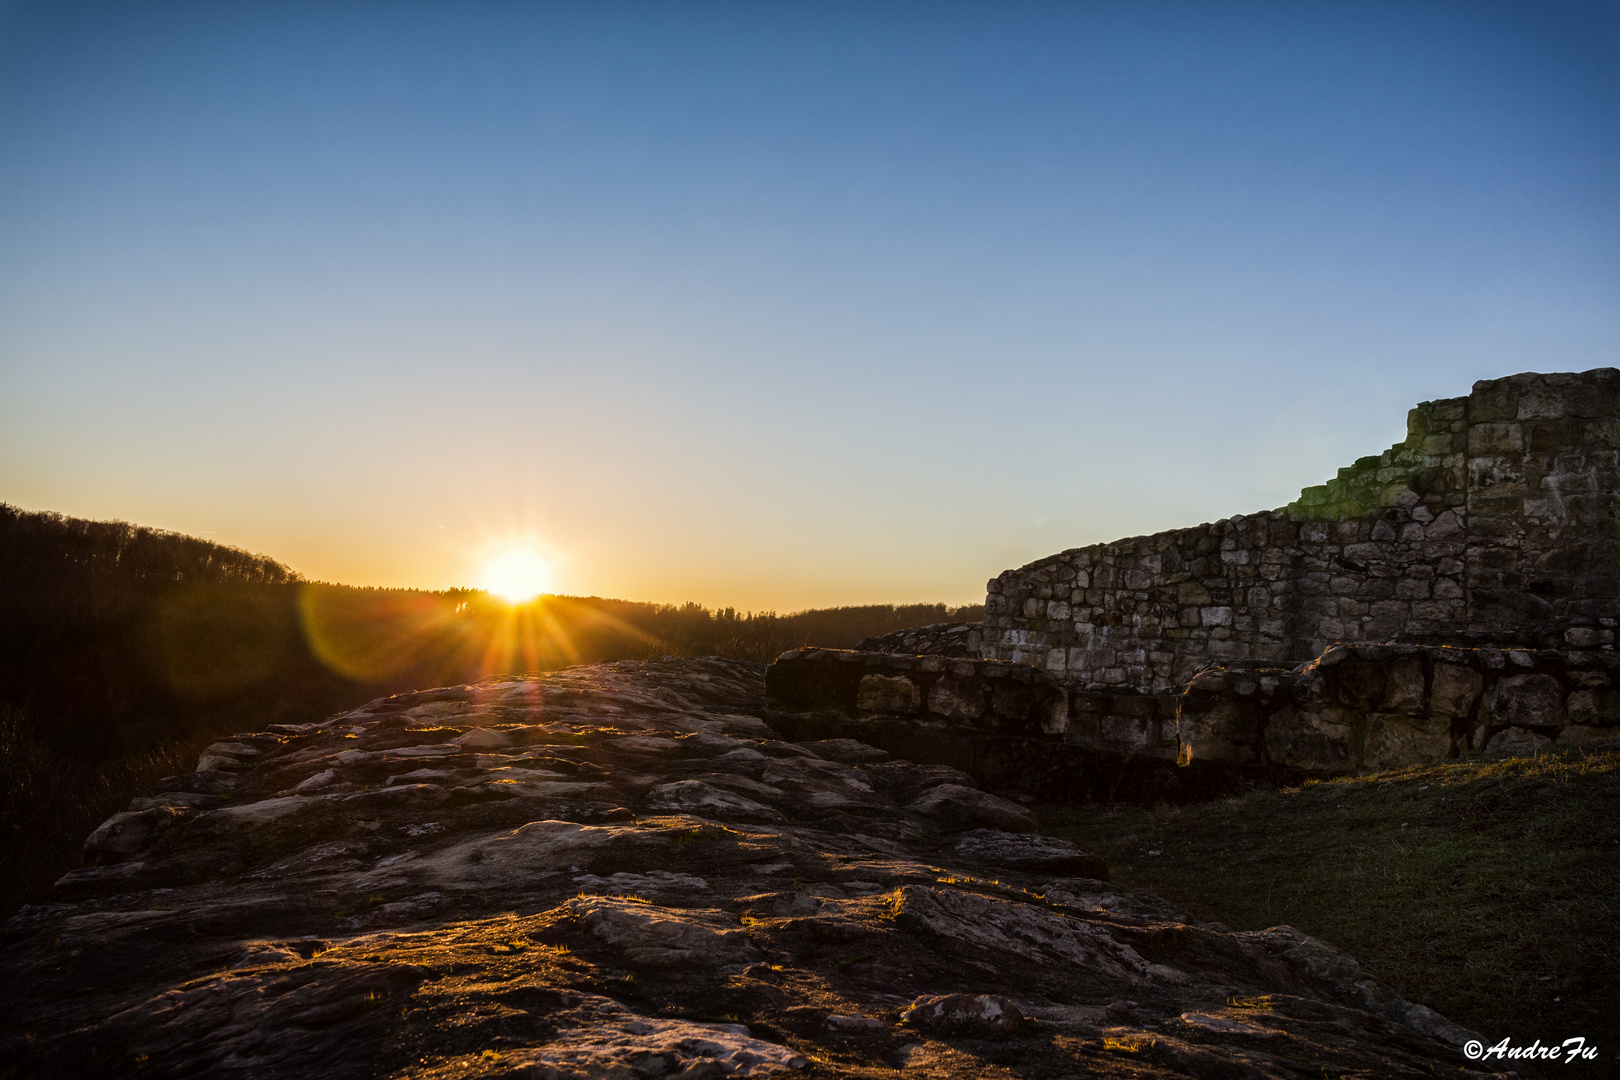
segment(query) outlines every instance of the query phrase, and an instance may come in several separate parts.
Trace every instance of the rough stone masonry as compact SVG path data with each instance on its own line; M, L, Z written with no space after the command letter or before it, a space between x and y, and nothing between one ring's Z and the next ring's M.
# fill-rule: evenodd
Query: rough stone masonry
M1163 691L1177 689L1210 663L1253 659L1304 662L1337 641L1405 641L1458 644L1548 644L1548 635L1612 640L1620 599L1615 500L1620 496L1620 370L1605 368L1578 374L1524 374L1476 383L1469 396L1422 403L1409 412L1407 440L1378 455L1362 458L1283 508L1193 527L1070 550L1001 574L989 582L981 654L987 658L1033 663L1075 684Z
M1620 735L1620 654L1614 650L1620 591L1615 501L1620 493L1620 370L1601 369L1581 374L1527 374L1477 383L1469 397L1422 403L1408 415L1409 438L1379 456L1364 458L1279 510L1063 552L989 581L985 624L929 627L862 643L862 652L796 651L783 656L766 675L774 723L797 734L860 738L916 759L952 765L1001 788L1057 797L1198 797L1245 778L1380 770L1480 753L1592 741ZM1045 687L1038 717L1006 695L1019 668L1028 687ZM951 659L889 654L950 652Z

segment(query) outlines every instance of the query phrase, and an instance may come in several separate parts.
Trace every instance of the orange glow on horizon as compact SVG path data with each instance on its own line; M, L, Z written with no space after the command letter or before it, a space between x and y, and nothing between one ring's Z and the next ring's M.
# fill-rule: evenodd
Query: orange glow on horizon
M443 594L405 593L309 583L301 587L299 606L303 630L313 654L330 670L359 682L382 683L411 671L437 685L476 681L490 675L544 671L580 662L605 641L615 642L614 651L626 655L648 655L656 643L646 632L571 598L550 596L520 604L464 592Z
M526 548L514 548L496 555L485 564L479 580L480 587L514 606L530 602L542 594L551 583L552 568L533 551Z

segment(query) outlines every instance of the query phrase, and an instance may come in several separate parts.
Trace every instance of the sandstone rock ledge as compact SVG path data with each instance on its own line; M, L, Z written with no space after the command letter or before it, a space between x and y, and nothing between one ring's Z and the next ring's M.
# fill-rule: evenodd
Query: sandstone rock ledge
M801 745L779 740L762 720L762 668L730 661L676 660L605 665L398 696L315 725L287 726L214 744L192 775L175 777L100 828L86 847L95 865L65 876L52 903L25 909L3 926L0 1074L74 1076L432 1077L887 1076L896 1071L938 1077L1461 1075L1463 1030L1379 984L1344 955L1287 927L1245 934L1191 922L1155 896L1111 888L1094 859L1034 832L1027 814L948 769L910 764L848 739Z

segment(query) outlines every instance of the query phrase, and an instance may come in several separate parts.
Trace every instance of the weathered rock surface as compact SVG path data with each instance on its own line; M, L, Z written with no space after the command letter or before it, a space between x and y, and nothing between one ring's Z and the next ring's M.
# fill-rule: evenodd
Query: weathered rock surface
M897 1069L937 1077L1460 1075L1463 1030L1394 994L1338 951L1286 927L1245 934L1193 922L1154 896L1109 887L1095 858L1032 832L1023 808L977 791L959 771L901 761L850 738L794 745L764 724L760 667L711 659L612 664L397 696L315 725L284 726L210 746L194 774L171 778L91 838L90 865L61 879L52 903L26 908L2 928L0 1074L21 1076L482 1077L642 1077L889 1076Z
M855 647L855 651L916 655L920 654L975 658L979 657L983 623L940 623L905 629L862 639Z

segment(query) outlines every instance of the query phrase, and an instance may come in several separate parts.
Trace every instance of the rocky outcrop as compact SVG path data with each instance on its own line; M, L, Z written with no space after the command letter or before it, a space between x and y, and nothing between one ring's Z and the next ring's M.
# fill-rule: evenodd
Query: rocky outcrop
M982 623L940 623L896 631L863 639L855 645L855 651L916 655L920 654L975 658L979 656L982 633Z
M1156 897L1109 886L1096 859L1034 831L1024 808L980 791L959 771L898 760L857 740L787 743L764 723L759 667L714 659L612 664L386 698L318 725L281 726L210 746L195 773L170 778L91 838L88 865L62 878L51 903L27 908L3 926L0 1053L11 1076L645 1077L882 1076L902 1067L928 1076L1290 1076L1321 1073L1416 1077L1456 1070L1466 1032L1394 994L1338 951L1285 927L1243 934L1196 922Z

